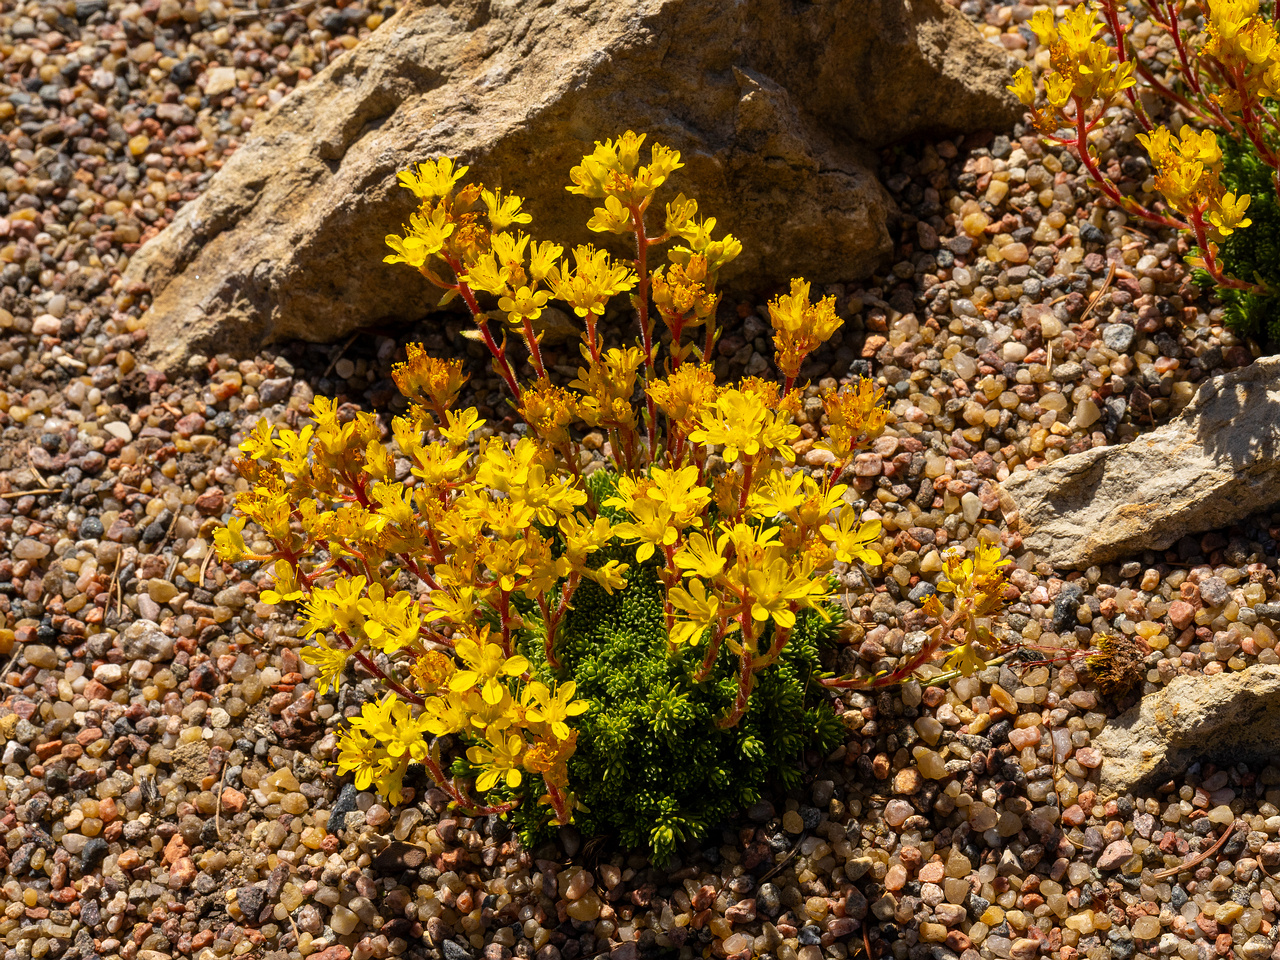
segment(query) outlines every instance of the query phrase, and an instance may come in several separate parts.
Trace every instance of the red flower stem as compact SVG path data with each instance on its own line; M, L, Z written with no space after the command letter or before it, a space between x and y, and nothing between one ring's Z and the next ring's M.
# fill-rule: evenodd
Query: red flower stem
M1114 48L1118 61L1122 64L1129 62L1129 56L1126 39L1126 33L1120 22L1115 0L1102 0L1102 10L1114 40ZM1152 124L1133 87L1129 87L1124 91L1143 129L1149 132L1152 128Z
M559 667L559 661L554 656L553 651L555 630L569 609L570 602L581 580L581 574L575 571L571 571L562 590L560 601L549 626L546 642L546 652L548 661L554 667Z
M770 666L780 655L789 640L791 629L780 627L775 624L773 640L768 651L762 656L754 660L751 664L751 671L756 672ZM795 612L795 604L791 602L790 607L793 613Z
M600 358L600 344L597 331L597 318L594 313L588 312L584 318L587 334L586 341L593 362L599 362Z
M1203 207L1197 207L1192 213L1190 219L1197 241L1197 245L1203 253L1205 270L1215 282L1219 286L1251 293L1262 294L1266 293L1266 287L1225 276L1208 239Z
M671 371L677 370L681 363L680 343L686 318L683 314L675 314L669 315L664 312L662 316L672 336L671 353Z
M1242 116L1244 131L1257 150L1261 158L1266 164L1275 170L1280 163L1275 154L1267 145L1260 129L1250 101L1244 98L1243 92L1246 88L1242 70L1238 67L1233 73L1233 77L1237 90L1242 96Z
M410 555L401 553L396 555L399 560L404 563L405 567L424 584L433 590L437 590L441 589L440 585L434 579L430 574L420 569L415 561Z
M656 378L652 331L648 310L648 300L650 280L647 263L649 239L646 235L643 219L645 204L632 202L628 207L631 214L637 249L636 266L638 281L636 291L636 305L649 381ZM651 458L656 445L656 408L653 398L646 393L648 419L647 423L649 446Z
M753 477L755 462L755 457L746 457L744 460L744 470L742 483L742 487L739 498L738 509L739 518L745 510Z
M353 651L354 658L371 673L387 684L397 695L410 702L420 706L425 702L423 698L407 690L397 681L391 677L368 656L363 651ZM341 642L350 650L354 647L353 641L343 632L337 630L336 635Z
M747 637L745 620L752 618L745 602L743 612L740 616L741 629L743 630L743 645L740 661L738 680L738 691L731 712L717 721L717 726L724 730L736 725L746 711L753 685L754 675L751 668L751 657Z
M1180 29L1178 13L1176 7L1175 0L1166 0L1166 6L1168 14L1168 25L1188 84L1196 95L1202 95L1202 90L1197 71L1192 68Z
M1086 121L1084 104L1080 97L1073 97L1076 108L1075 126L1076 130L1075 150L1082 164L1103 193L1123 210L1133 213L1154 224L1182 230L1188 229L1187 224L1161 215L1149 210L1140 204L1120 194L1114 183L1101 172L1089 151L1087 140L1089 126Z
M903 682L919 667L932 658L956 624L965 619L960 611L949 620L941 622L937 637L926 643L919 653L906 664L882 677L873 677L868 679L848 678L828 678L820 681L824 686L835 689L856 689L860 690L875 689Z
M550 800L558 822L562 824L568 824L570 813L567 808L565 797L558 788L544 777L544 784L547 786L548 796Z
M1202 122L1209 124L1214 123L1215 119L1207 114L1201 109L1157 79L1141 61L1135 59L1135 71L1162 96L1172 101L1193 115Z
M539 379L547 378L537 337L532 327L532 323L529 317L523 317L523 332L535 370Z
M502 633L502 645L505 657L510 657L512 653L511 646L510 619L510 592L500 589L499 611Z
M487 806L478 804L461 788L456 783L455 778L446 778L440 765L429 754L422 762L437 785L443 790L461 807L475 816L483 816L506 813L518 806L518 801L512 801L502 804Z
M466 304L480 333L494 360L497 368L518 403L521 393L506 357L488 330L487 322L469 285L459 279L455 288ZM451 259L447 261L456 276L461 274L461 263Z
M722 619L712 635L708 648L701 665L695 676L695 682L701 682L708 678L714 667L723 637L725 625Z

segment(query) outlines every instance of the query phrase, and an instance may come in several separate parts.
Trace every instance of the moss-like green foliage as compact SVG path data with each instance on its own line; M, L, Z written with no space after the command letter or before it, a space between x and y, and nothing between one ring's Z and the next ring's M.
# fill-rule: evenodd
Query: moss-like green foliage
M1247 140L1237 141L1226 135L1218 135L1224 158L1223 182L1231 192L1249 194L1252 198L1247 214L1253 224L1235 232L1220 243L1220 255L1226 274L1253 282L1260 282L1280 292L1280 212L1274 180L1275 172L1260 159L1254 147ZM1240 335L1254 338L1272 348L1280 347L1280 296L1263 296L1220 288L1217 292L1225 306L1227 324ZM1199 270L1196 282L1212 287L1212 281Z
M564 668L553 672L541 654L541 639L523 648L543 682L576 680L578 697L590 700L593 708L577 721L578 749L569 762L570 784L584 807L574 818L584 833L613 835L624 847L647 849L656 862L665 862L682 841L703 838L711 827L758 800L765 786L787 788L798 780L805 749L829 750L839 742L843 727L810 677L820 669L819 647L832 643L839 624L835 610L828 622L811 611L803 613L779 663L759 674L748 712L732 729L721 729L715 722L730 710L737 692L736 659L724 647L711 679L693 683L701 649L674 656L669 652L656 565L636 566L633 552L616 546L598 561L618 559L632 564L627 587L611 596L590 580L578 588L557 649ZM545 837L545 812L528 805L513 818L527 845ZM590 479L594 487L609 484L612 478L599 472Z

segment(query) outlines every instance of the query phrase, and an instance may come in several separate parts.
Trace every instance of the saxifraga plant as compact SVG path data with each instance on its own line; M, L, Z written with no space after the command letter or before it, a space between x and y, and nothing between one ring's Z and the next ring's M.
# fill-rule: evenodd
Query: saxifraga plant
M880 521L863 521L838 477L888 422L880 391L866 378L822 394L825 463L809 471L795 466L800 364L841 325L830 296L813 301L801 279L769 304L782 383L753 378L720 386L707 362L716 342L717 275L741 248L682 194L666 205L660 232L647 222L655 193L681 164L677 152L655 144L649 165L638 163L643 137L630 133L597 146L571 173L569 191L601 202L588 225L595 231L631 237L637 256L625 262L587 245L571 252L514 230L530 221L520 198L458 183L468 170L446 158L421 163L400 178L422 201L403 235L388 236L392 262L407 264L466 304L527 432L514 441L492 434L474 408L454 409L466 379L460 361L431 358L413 344L393 377L411 405L384 430L375 414L363 412L344 422L332 401L317 397L304 429L275 431L262 419L240 446L239 470L249 486L217 544L222 559L270 562L275 584L260 595L266 604L298 603L322 695L357 667L381 681L384 698L365 704L339 737L338 769L397 804L409 764L419 763L454 804L474 814L510 814L527 843L572 820L661 858L759 796L764 784L794 784L805 748L831 748L843 729L822 690L897 682L937 654L962 673L980 669L1003 582L998 548L982 547L972 559L950 554L940 589L954 597L950 610L934 597L928 610L937 622L921 652L897 672L855 677L821 675L820 649L834 641L840 618L831 596L836 563L879 565ZM583 321L582 366L568 385L553 384L542 361L536 322L552 297L567 303ZM596 325L611 297L629 294L639 320L639 345L607 349ZM521 386L506 355L507 329L524 341L538 378ZM606 434L605 460L583 470L581 437L589 430ZM504 328L497 338L480 297L493 302ZM665 244L669 262L651 269L649 257ZM655 334L654 312L666 328L665 357ZM250 519L261 529L247 546L243 532Z

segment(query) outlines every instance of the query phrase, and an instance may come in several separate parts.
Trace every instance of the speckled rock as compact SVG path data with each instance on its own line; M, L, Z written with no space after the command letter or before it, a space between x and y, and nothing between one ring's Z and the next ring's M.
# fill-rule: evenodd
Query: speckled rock
M1167 548L1186 534L1224 527L1280 498L1280 358L1271 357L1204 382L1179 418L1127 444L1098 448L1065 457L1037 471L1012 476L1003 483L1026 547L1054 566L1082 568L1144 550Z
M1103 792L1127 793L1148 781L1178 773L1194 760L1207 758L1219 763L1273 758L1280 735L1280 665L1254 665L1238 672L1178 677L1106 726L1093 741L1103 756L1099 784Z
M472 176L526 195L536 234L571 244L595 239L584 227L590 204L565 196L566 173L593 141L634 128L684 152L680 186L744 242L744 253L730 269L753 287L803 274L819 281L867 275L891 249L887 223L894 207L866 161L865 149L922 133L1002 126L1021 113L1006 90L1006 59L943 0L841 2L796 7L778 0L729 5L713 2L561 0L541 5L413 4L269 114L199 198L130 263L126 281L151 287L150 344L159 363L171 367L197 348L227 349L286 338L334 339L386 316L417 317L436 299L426 282L382 263L385 236L407 218L413 198L396 186L396 172L414 160L448 154L470 163Z

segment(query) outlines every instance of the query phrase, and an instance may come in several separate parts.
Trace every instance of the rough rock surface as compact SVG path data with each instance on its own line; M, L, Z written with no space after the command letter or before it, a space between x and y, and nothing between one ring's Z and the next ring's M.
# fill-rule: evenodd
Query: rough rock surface
M1093 742L1103 756L1099 782L1101 794L1128 793L1153 780L1176 775L1197 759L1208 758L1221 765L1229 762L1268 760L1275 756L1276 743L1280 741L1280 665L1255 665L1240 671L1207 676L1199 674L1180 676L1157 692L1145 696L1140 703L1106 726Z
M568 170L593 141L633 128L682 150L686 163L677 183L747 244L735 272L750 287L803 273L820 282L866 276L891 248L886 223L894 205L869 168L868 149L918 134L1000 127L1014 121L1019 110L1005 90L1006 57L941 0L841 0L804 4L773 0L723 4L715 0L556 0L540 4L458 0L440 4L411 3L366 41L268 113L202 196L132 260L127 280L150 285L150 340L158 362L169 367L193 349L232 349L285 338L332 339L384 318L420 317L435 299L426 282L381 263L384 236L408 217L412 198L396 186L395 172L416 160L449 153L473 165L472 177L527 195L536 234L572 243L601 238L585 233L590 203L564 193Z
M1003 488L1014 500L1024 545L1054 566L1081 568L1147 550L1166 549L1185 535L1225 527L1280 499L1280 358L1272 357L1205 381L1179 418L1125 445L1097 448L1065 457L1031 473L1008 478Z

